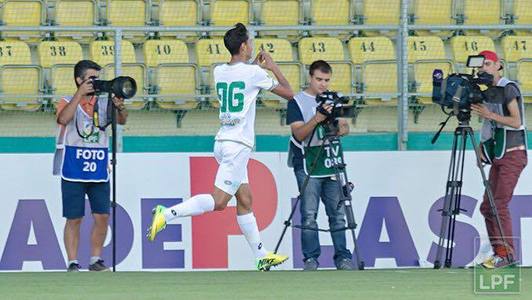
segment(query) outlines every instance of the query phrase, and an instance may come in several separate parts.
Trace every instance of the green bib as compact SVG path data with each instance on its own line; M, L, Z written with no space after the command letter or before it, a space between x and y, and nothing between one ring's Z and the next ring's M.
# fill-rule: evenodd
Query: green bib
M328 177L332 176L336 174L334 166L335 165L343 163L343 154L342 148L339 141L334 141L329 145L325 145L322 150L322 146L309 146L304 148L304 162L305 172L312 177Z
M506 150L506 130L503 128L496 128L494 132L494 136L483 143L484 153L487 157L488 161L491 163L495 158L500 159L504 154Z

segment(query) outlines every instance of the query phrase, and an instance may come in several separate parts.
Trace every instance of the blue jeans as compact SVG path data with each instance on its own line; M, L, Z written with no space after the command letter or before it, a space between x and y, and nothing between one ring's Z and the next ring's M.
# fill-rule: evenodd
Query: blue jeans
M318 229L316 220L320 201L320 197L325 206L326 213L328 217L329 227L332 231L346 227L344 209L344 205L338 207L340 193L337 182L329 178L310 178L301 198L300 208L301 216L301 226ZM313 258L317 259L321 253L318 231L314 230L302 229L301 238L304 259ZM352 255L346 247L346 239L345 230L332 232L331 235L335 251L334 260L336 264L343 259L351 259ZM303 168L294 169L294 171L299 189L301 189L307 175Z

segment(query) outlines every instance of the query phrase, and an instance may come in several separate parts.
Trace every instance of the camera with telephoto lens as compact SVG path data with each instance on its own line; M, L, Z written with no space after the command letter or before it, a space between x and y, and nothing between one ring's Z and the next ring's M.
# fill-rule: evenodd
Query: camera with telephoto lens
M330 132L336 132L338 129L338 118L350 118L355 116L355 106L351 105L348 105L349 101L349 98L341 95L334 91L325 91L325 92L316 96L317 107L317 111L328 117L322 122L326 128ZM332 110L330 113L323 107L324 103L332 106Z
M450 108L467 111L470 111L470 105L486 102L498 102L501 93L499 88L493 86L493 75L483 72L478 72L476 75L459 73L450 74L447 78L443 78L443 71L439 69L435 69L433 73L433 86L432 101L440 105L445 108ZM484 56L478 55L468 56L467 67L474 68L482 67L484 62ZM482 91L480 85L486 85L488 88Z
M133 78L126 76L120 76L108 81L96 79L98 78L94 76L90 78L96 95L104 93L111 93L120 98L127 99L132 98L136 94L137 88L136 82Z

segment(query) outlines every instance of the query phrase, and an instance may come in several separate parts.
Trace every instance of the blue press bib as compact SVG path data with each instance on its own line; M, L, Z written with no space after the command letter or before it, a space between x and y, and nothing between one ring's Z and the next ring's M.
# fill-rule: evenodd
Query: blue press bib
M104 182L109 180L108 171L108 148L94 148L70 146L65 145L64 151L64 157L62 169L62 175L64 179L75 181L98 182Z

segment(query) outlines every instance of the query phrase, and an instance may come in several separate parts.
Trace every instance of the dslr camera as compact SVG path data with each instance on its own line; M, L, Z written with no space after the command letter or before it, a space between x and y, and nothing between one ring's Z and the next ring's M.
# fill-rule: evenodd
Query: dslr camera
M98 78L94 76L90 78L96 95L104 93L111 93L120 98L127 99L132 98L136 94L137 88L136 82L133 78L126 76L120 76L108 81L96 79Z
M433 88L432 101L442 106L442 108L450 108L467 111L470 111L470 105L486 102L491 102L500 97L500 88L492 86L493 82L493 76L484 72L480 72L476 74L468 74L458 73L450 74L447 78L443 79L443 72L439 69L435 69L433 73ZM484 60L484 56L475 55L468 57L467 63L467 67L474 68L482 67ZM480 85L484 85L488 87L485 91L481 90Z

